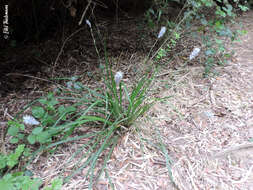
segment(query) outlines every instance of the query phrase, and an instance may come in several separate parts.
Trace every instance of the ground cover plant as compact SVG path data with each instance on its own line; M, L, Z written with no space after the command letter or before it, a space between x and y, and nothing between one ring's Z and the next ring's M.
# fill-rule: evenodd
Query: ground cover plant
M109 148L109 152L107 153L105 163L109 159L113 149L116 144L120 134L124 131L127 131L134 121L145 114L156 100L154 99L146 102L146 93L153 79L154 74L144 76L133 88L130 94L129 90L121 81L123 73L119 72L114 76L106 61L105 78L105 94L103 89L95 90L87 88L73 79L66 83L66 87L60 89L55 93L50 93L46 96L35 101L27 108L31 107L31 111L32 115L24 115L23 120L10 121L7 134L11 136L10 142L14 144L22 142L22 150L17 152L15 158L12 162L16 165L24 150L27 143L34 146L36 144L40 147L35 152L29 154L28 163L32 161L39 153L47 151L64 143L77 140L82 138L90 138L86 145L89 146L87 154L81 160L88 159L69 176L65 180L75 175L81 169L90 165L90 169L87 175L90 181L90 188L92 188L94 175L94 170L98 158ZM88 128L94 127L95 131L81 136L70 137L76 129L84 126ZM23 182L29 186L33 181L28 181ZM10 179L5 174L3 180ZM31 130L31 133L26 133L25 130ZM39 187L40 183L34 188L35 189ZM25 180L30 179L24 176ZM30 129L25 128L30 125ZM105 171L101 169L100 173ZM61 104L63 101L65 105ZM104 164L103 169L106 168ZM4 186L4 181L2 181ZM5 168L6 166L1 167Z
M77 82L75 77L66 81L66 86L60 86L55 92L51 92L28 105L21 113L18 117L8 123L9 127L7 133L10 142L14 145L21 144L12 152L1 155L1 174L0 187L4 189L7 185L11 189L38 189L42 182L36 178L30 178L31 174L27 174L26 166L37 156L42 153L53 152L59 147L65 143L87 138L87 142L84 147L73 155L72 159L80 154L82 150L86 151L71 174L63 179L66 182L85 167L89 168L84 178L90 181L89 189L92 189L93 184L97 181L100 175L106 173L106 164L110 157L121 135L128 130L137 119L143 116L156 101L162 99L146 96L151 84L159 70L159 64L165 56L171 55L182 37L185 33L184 27L193 28L191 35L198 33L202 34L201 39L200 47L193 48L186 59L185 64L198 57L205 68L204 75L207 78L216 64L224 64L227 58L232 57L226 51L223 40L218 37L228 37L234 41L239 33L245 33L245 31L232 31L226 26L227 18L234 18L233 7L228 5L223 9L218 5L215 19L208 19L206 15L200 11L203 7L207 8L215 5L213 1L186 1L183 5L181 14L175 22L167 21L162 19L163 11L163 7L159 7L158 10L149 10L148 19L150 27L156 27L160 29L160 33L156 34L157 40L152 47L147 57L147 63L150 61L158 65L152 65L140 80L135 84L129 88L122 81L124 73L120 72L113 73L105 46L105 65L101 65L101 72L104 79L104 84L99 89L92 89ZM62 179L57 179L52 182L52 187L44 187L44 189L61 189ZM169 172L171 163L166 150L161 142L159 146L166 158L166 163ZM85 20L90 29L98 57L102 57L97 48L92 26L89 20ZM99 172L95 172L98 160L102 155L104 158L104 163ZM85 127L91 131L83 135L76 134L77 129ZM30 109L30 113L24 116L23 112L29 112L25 109ZM247 10L242 4L241 9ZM194 21L200 21L198 26ZM167 1L164 1L162 5L166 5ZM162 45L158 43L163 40ZM157 26L162 25L161 29Z

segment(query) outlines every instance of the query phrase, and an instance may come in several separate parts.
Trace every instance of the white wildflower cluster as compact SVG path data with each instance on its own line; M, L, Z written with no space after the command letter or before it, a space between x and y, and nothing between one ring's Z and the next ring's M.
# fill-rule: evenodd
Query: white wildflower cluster
M23 120L24 124L31 125L39 125L40 123L40 122L36 120L33 116L28 115L24 115L23 118Z
M166 27L163 26L163 28L162 26L158 35L158 39L162 37L165 33L166 31Z
M189 60L191 60L198 56L199 52L200 52L200 48L196 47L195 47L191 53L189 57Z
M121 79L122 81L123 76L123 72L120 71L116 73L114 77L115 82L117 86L119 86Z

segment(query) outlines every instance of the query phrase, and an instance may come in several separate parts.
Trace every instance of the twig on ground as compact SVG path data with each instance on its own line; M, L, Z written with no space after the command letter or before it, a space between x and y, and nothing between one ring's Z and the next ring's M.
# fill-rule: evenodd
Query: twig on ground
M68 37L65 39L63 43L59 53L58 54L56 59L54 63L53 70L54 72L54 69L58 62L59 58L61 55L66 44L73 36L85 28L83 27L79 29L74 32Z
M218 153L213 156L213 158L217 158L226 156L231 153L235 151L237 151L242 149L246 149L253 148L253 143L246 143L248 144L237 145L239 146L232 147L224 151Z
M56 83L55 82L45 79L33 76L24 74L16 73L9 73L5 76L22 76L31 78L40 80L52 83Z

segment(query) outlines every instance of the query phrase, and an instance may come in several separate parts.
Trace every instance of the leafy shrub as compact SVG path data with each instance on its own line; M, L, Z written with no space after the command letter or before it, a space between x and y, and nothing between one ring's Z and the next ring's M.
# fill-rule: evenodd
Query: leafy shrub
M159 1L159 9L155 11L152 8L147 12L146 17L148 23L153 23L153 29L157 25L165 25L168 29L168 33L164 42L158 49L151 58L158 62L164 57L169 56L173 56L173 50L177 45L178 41L180 41L182 36L186 36L194 39L198 42L197 46L201 46L201 53L198 55L201 56L201 64L205 67L203 75L206 76L213 73L215 65L224 65L231 56L227 51L225 47L225 43L228 38L232 41L237 40L239 35L246 32L242 30L233 31L227 23L235 23L236 13L238 9L242 11L248 10L247 6L238 1L224 1L202 0L197 1L193 0L187 0L185 1L178 1L176 7L181 7L182 10L178 12L179 14L177 18L181 18L178 20L170 20L166 22L162 19L157 19L157 14L164 11L163 7L168 6L174 6L174 5L165 1ZM185 64L192 60L188 59ZM175 53L179 54L182 52L177 52Z
M34 117L40 121L35 128L33 128L31 132L27 137L28 142L31 144L37 143L43 144L52 142L52 137L56 136L59 134L63 134L68 131L64 126L59 124L66 121L68 116L75 112L76 108L73 106L65 106L63 105L57 106L59 102L54 96L53 93L49 93L47 97L38 99L40 106L32 106L32 113L33 117L31 116L24 116L24 121L28 123L32 121L27 121L26 120L30 118L31 119ZM24 132L25 128L25 125L17 121L11 121L7 124L10 126L8 130L8 134L12 136L11 142L16 143L20 140L24 140L25 136ZM30 124L35 125L31 123Z
M37 179L32 179L28 176L26 176L21 172L17 172L13 174L8 173L0 179L0 189L7 190L38 190L41 184L42 184L41 180Z
M6 155L1 153L0 156L0 172L1 176L0 181L0 189L7 190L34 190L38 189L41 184L41 180L37 179L31 179L30 176L25 176L23 172L18 172L10 173L10 172L15 166L19 164L19 161L25 150L25 146L23 143L22 145L18 145L18 146L13 153L6 154ZM4 175L4 174L7 170L8 173Z
M7 154L8 155L5 155L1 153L0 154L0 169L2 175L3 171L4 170L6 169L6 166L9 170L11 169L16 165L19 163L19 159L23 153L24 149L25 149L25 145L21 144L23 145L18 145L18 146L15 150L15 152Z
M0 189L5 190L39 190L42 184L42 180L38 179L40 178L35 178L33 179L29 176L23 174L25 173L22 172L18 172L11 174L9 173L3 176L0 180ZM62 179L56 178L57 179L53 179L50 186L47 186L42 189L44 190L60 190L63 182Z

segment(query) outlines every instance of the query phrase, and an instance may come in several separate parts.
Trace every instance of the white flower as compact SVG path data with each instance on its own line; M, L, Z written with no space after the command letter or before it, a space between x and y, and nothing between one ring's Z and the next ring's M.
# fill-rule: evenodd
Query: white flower
M86 23L91 29L91 24L89 20L87 19L86 18Z
M200 48L196 47L195 47L191 53L189 57L189 60L191 60L195 58L197 55L198 57L199 51L200 53Z
M161 27L161 29L158 35L158 39L162 37L165 33L166 31L166 27L162 26L164 27Z
M28 115L24 115L26 116L23 116L23 122L28 125L38 125L41 123L34 118L34 117Z
M123 76L123 72L120 71L116 73L114 77L116 85L118 86L119 85L121 80L122 80Z

